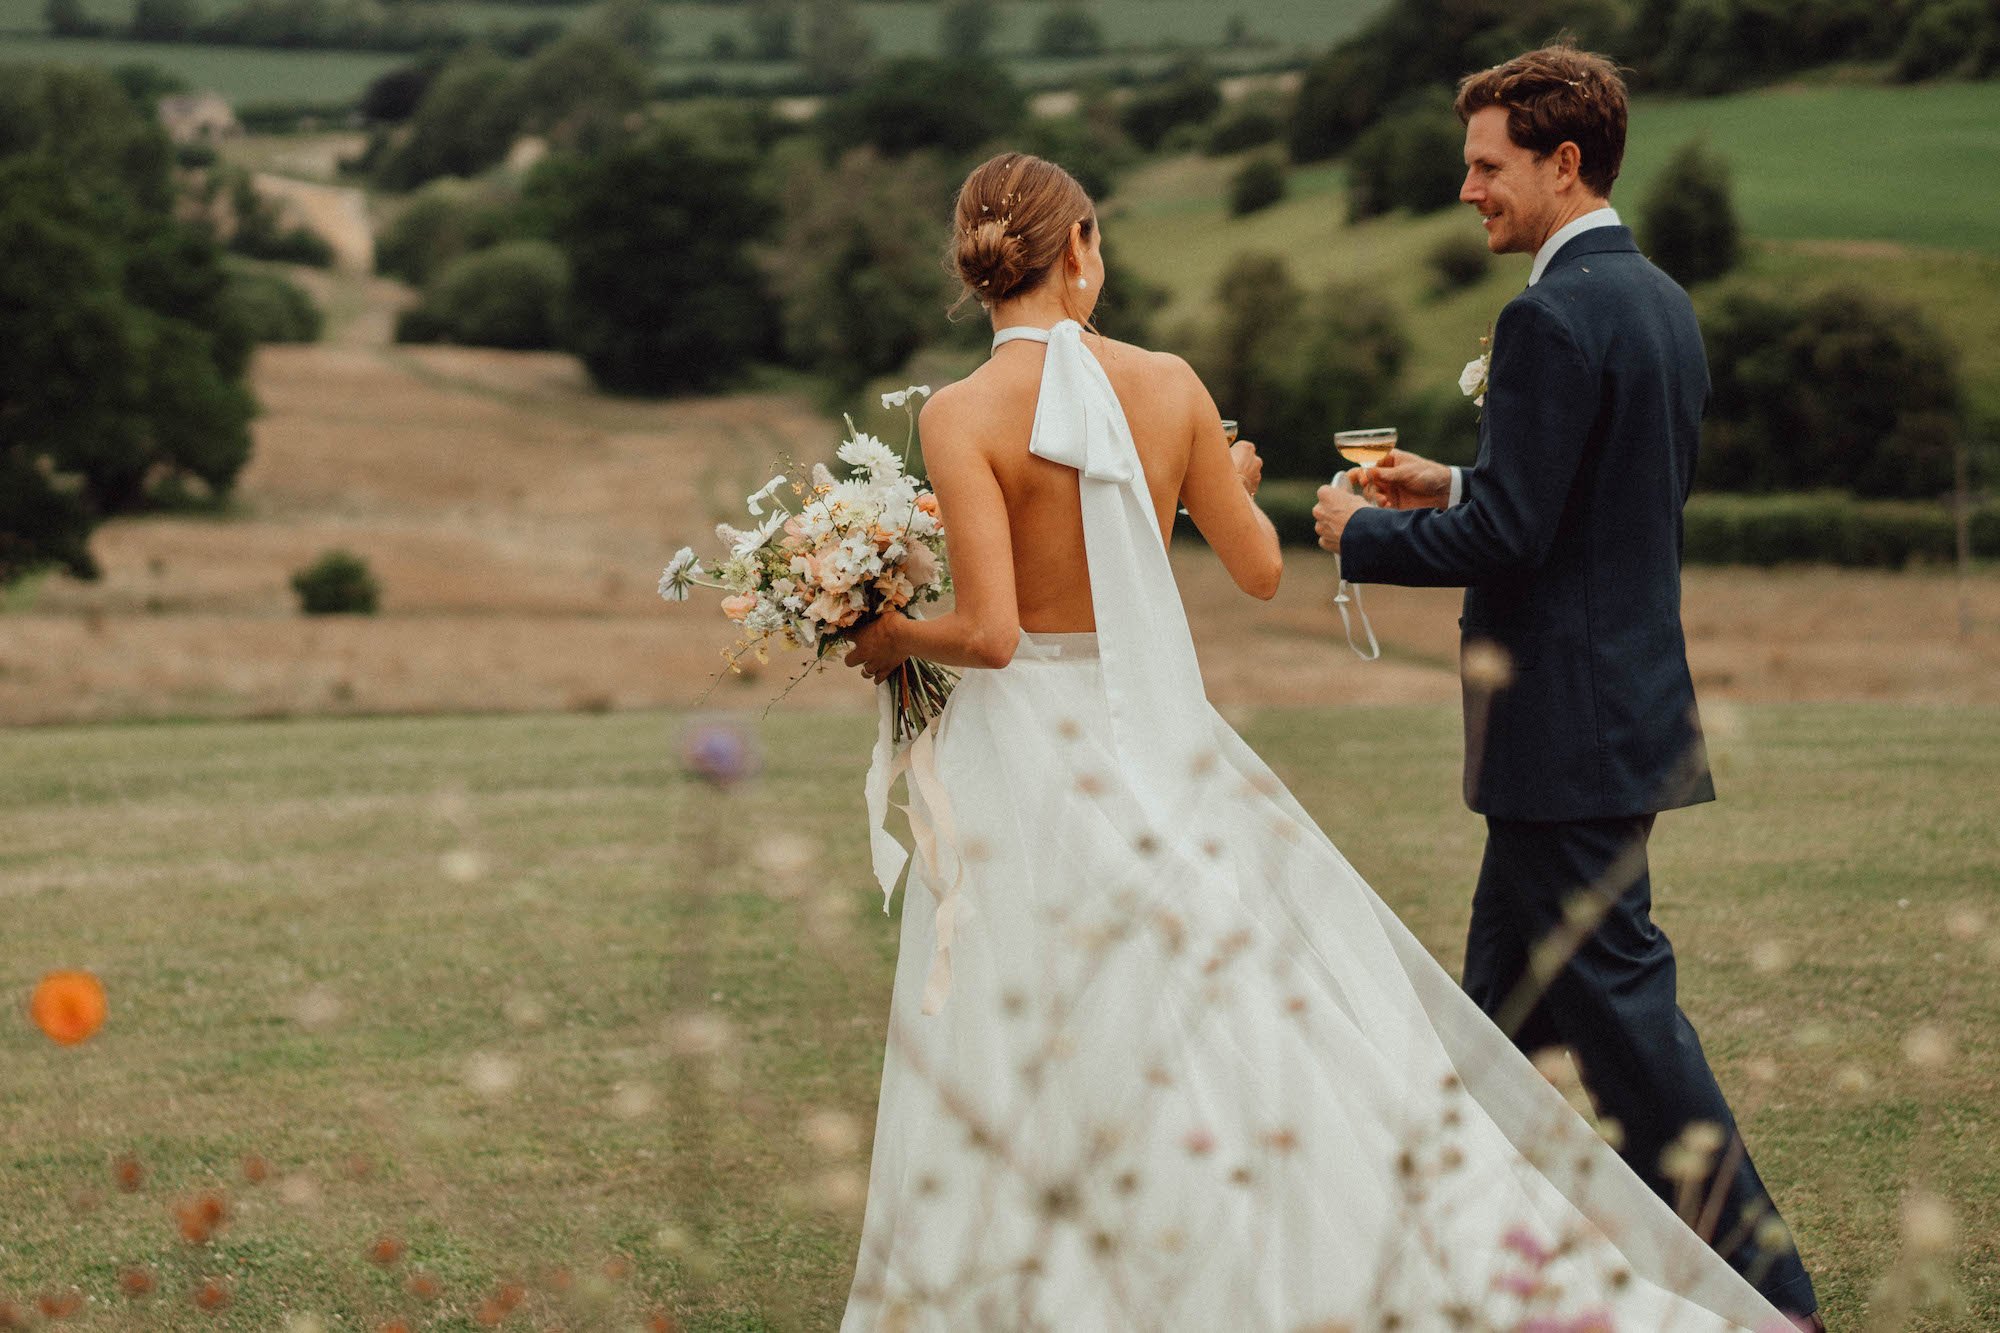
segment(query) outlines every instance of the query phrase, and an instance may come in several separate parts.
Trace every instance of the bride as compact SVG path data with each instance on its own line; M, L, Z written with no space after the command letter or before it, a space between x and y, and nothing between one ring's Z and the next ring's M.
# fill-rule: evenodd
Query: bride
M956 607L932 620L885 615L857 633L848 662L878 680L910 656L967 669L943 717L904 755L914 842L860 1253L844 1330L1789 1329L1787 1322L1626 1167L1561 1094L1460 991L1206 699L1164 540L1182 505L1241 589L1269 599L1283 567L1275 530L1253 501L1261 467L1250 444L1226 445L1215 405L1187 364L1086 330L1104 276L1094 205L1068 173L1035 157L1004 153L971 172L956 202L955 267L996 327L992 358L925 406L923 457L948 527ZM880 808L887 775L880 749L870 803ZM899 857L878 855L878 870L892 887Z

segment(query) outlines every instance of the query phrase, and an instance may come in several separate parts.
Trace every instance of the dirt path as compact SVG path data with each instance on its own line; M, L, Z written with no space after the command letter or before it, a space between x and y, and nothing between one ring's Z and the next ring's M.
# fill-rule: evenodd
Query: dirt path
M368 275L374 272L374 239L364 192L357 188L317 183L269 173L257 173L253 179L260 194L276 200L300 221L326 239L334 252L338 269L348 274Z

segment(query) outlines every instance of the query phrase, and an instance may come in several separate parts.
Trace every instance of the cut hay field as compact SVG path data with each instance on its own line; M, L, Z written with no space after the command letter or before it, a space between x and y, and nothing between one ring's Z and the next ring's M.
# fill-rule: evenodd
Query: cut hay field
M1733 163L1738 214L1755 245L1742 276L1798 289L1857 283L1918 307L1960 346L1974 403L1987 415L2000 415L2000 368L1987 353L2000 344L2000 138L2000 83L1890 89L1863 87L1788 88L1693 102L1641 101L1633 110L1628 166L1614 200L1633 222L1660 167L1685 141L1700 134ZM1526 281L1527 258L1502 258L1484 282L1447 297L1434 296L1424 257L1447 234L1478 235L1470 210L1456 207L1421 219L1398 215L1351 226L1346 221L1345 178L1336 166L1295 171L1289 199L1250 218L1230 219L1223 201L1234 162L1190 157L1162 161L1135 175L1115 199L1106 223L1123 263L1173 293L1165 325L1187 320L1211 302L1218 279L1234 256L1252 250L1284 255L1302 283L1349 280L1384 290L1404 311L1413 346L1405 380L1412 388L1449 388L1499 309Z
M155 516L109 523L93 541L106 576L96 585L45 577L0 596L0 725L122 719L524 711L620 711L691 706L714 682L730 634L712 605L664 606L653 593L660 565L680 544L702 545L781 458L826 458L840 430L801 393L781 390L663 404L601 397L566 355L389 345L390 312L408 294L393 283L305 272L335 321L328 343L260 351L252 379L264 410L233 512L219 517ZM1959 586L1947 573L1700 569L1688 573L1686 617L1697 680L1715 703L1814 699L2000 705L2000 574L1984 570L1966 587L1978 634L1957 634ZM1388 660L1366 665L1347 653L1333 612L1331 563L1297 551L1276 603L1242 598L1205 549L1175 556L1213 692L1223 705L1455 700L1456 593L1382 588L1368 594ZM385 587L380 616L301 619L288 583L291 573L334 546L365 557ZM856 681L835 673L808 682L787 707L866 709L870 695ZM711 699L736 705L767 699L784 685L786 666L778 663L724 679ZM885 436L902 430L902 414L877 411L862 422Z
M9 1002L0 1020L0 1302L81 1296L74 1329L373 1329L394 1317L426 1330L472 1330L519 1301L502 1326L627 1331L664 1312L690 1333L832 1328L851 1272L896 933L868 883L859 787L870 725L864 717L791 714L761 727L762 772L725 794L679 771L685 714L389 719L58 728L0 733L0 991L18 997L49 967L88 967L108 986L111 1021L90 1044L57 1049ZM2000 1323L2000 1166L1990 1149L2000 1067L2000 854L1991 835L1991 793L2000 782L2000 707L1755 706L1732 710L1714 738L1723 802L1664 818L1654 841L1658 910L1682 957L1682 994L1817 1277L1834 1328L1884 1330L1904 1192L1923 1187L1946 1199L1959 1224L1955 1301L1907 1325L1931 1333L1976 1333ZM1456 803L1457 723L1451 706L1251 710L1246 730L1352 859L1448 966L1455 964L1480 828ZM180 1240L172 1210L204 1190L222 1195L229 1223L205 1245ZM228 1305L199 1314L192 1293L221 1280ZM1357 774L1394 799L1343 800ZM135 1270L155 1288L135 1301L119 1289Z

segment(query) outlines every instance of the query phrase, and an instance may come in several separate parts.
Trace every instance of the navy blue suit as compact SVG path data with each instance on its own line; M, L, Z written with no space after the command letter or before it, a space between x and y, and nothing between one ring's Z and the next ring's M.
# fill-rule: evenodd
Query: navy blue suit
M1680 623L1681 512L1692 483L1709 376L1698 324L1686 293L1640 254L1628 229L1610 226L1580 233L1554 255L1541 280L1505 306L1495 327L1479 450L1460 505L1444 510L1364 510L1352 515L1340 543L1344 573L1354 582L1467 587L1461 633L1467 657L1465 799L1490 827L1468 938L1465 987L1526 1048L1569 1046L1601 1113L1621 1123L1625 1159L1674 1204L1684 1191L1661 1172L1661 1155L1693 1121L1722 1128L1728 1145L1700 1192L1718 1248L1783 1311L1813 1311L1812 1284L1795 1252L1761 1253L1756 1223L1776 1214L1677 998L1672 946L1652 920L1645 846L1656 813L1714 798ZM1599 921L1545 986L1532 980L1530 951L1558 930L1579 898Z

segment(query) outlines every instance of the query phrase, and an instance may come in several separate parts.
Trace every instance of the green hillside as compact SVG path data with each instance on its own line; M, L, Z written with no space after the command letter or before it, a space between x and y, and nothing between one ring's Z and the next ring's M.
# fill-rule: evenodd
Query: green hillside
M1089 61L1050 61L1032 55L1037 27L1049 10L1040 0L1000 0L1000 22L993 48L1005 55L1019 77L1039 83L1126 68L1147 71L1167 63L1176 48L1203 48L1219 68L1237 68L1316 53L1346 36L1382 7L1386 0L1104 0L1087 5L1102 26L1109 52ZM264 50L179 44L60 39L47 36L43 0L0 0L0 61L51 59L104 65L144 60L239 101L338 101L357 96L374 74L411 57L382 53ZM726 34L748 49L746 5L693 3L659 5L658 73L673 84L716 75L737 82L767 83L796 77L799 68L790 62L713 61L712 42ZM939 4L882 1L856 6L873 33L875 52L884 57L937 51ZM417 0L416 8L450 11L469 32L573 19L587 11L587 4L475 3L458 0ZM82 0L84 9L97 21L123 26L131 17L133 0ZM239 7L239 0L200 0L199 12L213 14ZM1240 16L1246 40L1232 49L1224 46L1232 21Z
M1704 101L1644 102L1634 109L1628 168L1615 200L1635 221L1653 175L1681 143L1701 133L1734 164L1739 215L1756 245L1744 272L1798 287L1856 282L1923 308L1962 348L1975 403L1989 415L2000 415L2000 369L1973 354L2000 343L2000 134L2000 83L1892 88L1856 87L1772 90ZM1500 306L1526 281L1526 258L1502 259L1483 283L1446 298L1433 297L1424 256L1446 234L1477 234L1469 209L1347 225L1343 173L1336 167L1294 172L1291 197L1264 213L1232 220L1223 202L1233 162L1183 157L1159 163L1132 179L1107 221L1123 263L1174 293L1163 328L1193 318L1208 301L1225 266L1240 252L1261 250L1285 255L1299 280L1313 285L1337 278L1377 286L1404 308L1414 346L1405 381L1413 387L1451 386Z

